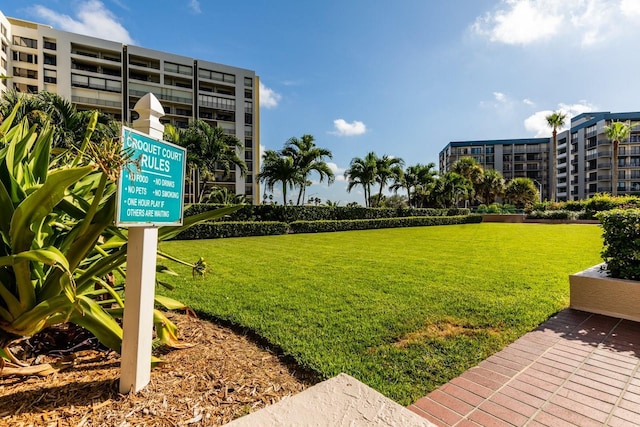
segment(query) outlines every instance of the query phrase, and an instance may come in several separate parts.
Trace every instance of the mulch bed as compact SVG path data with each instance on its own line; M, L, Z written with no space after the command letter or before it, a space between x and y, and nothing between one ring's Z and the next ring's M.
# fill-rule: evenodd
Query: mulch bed
M118 391L120 362L118 353L92 350L85 350L74 354L75 360L72 367L45 377L13 378L0 378L0 425L15 426L206 426L221 425L299 392L318 381L313 375L299 369L292 363L286 361L274 351L264 347L246 335L207 321L180 314L170 314L171 319L177 324L183 341L194 344L191 348L170 351L160 355L167 363L152 372L150 385L136 394L121 395Z

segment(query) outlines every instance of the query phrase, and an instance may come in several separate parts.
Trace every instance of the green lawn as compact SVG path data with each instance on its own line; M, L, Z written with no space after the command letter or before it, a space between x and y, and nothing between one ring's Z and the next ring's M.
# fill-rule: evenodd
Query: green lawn
M198 311L248 327L326 378L345 371L405 406L497 351L568 305L568 275L598 263L602 243L600 227L583 225L500 224L487 223L462 225L193 241L161 242L161 249L191 262L203 255L211 271L205 279L192 279L190 268L172 265L181 275L170 279L177 289L169 294Z

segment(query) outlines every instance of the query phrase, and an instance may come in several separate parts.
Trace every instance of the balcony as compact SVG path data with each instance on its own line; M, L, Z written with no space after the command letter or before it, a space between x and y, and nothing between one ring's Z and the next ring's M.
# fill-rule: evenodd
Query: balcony
M107 107L111 107L121 109L121 102L118 102L93 98L82 97L76 96L72 96L72 102L74 103L90 105L95 105Z

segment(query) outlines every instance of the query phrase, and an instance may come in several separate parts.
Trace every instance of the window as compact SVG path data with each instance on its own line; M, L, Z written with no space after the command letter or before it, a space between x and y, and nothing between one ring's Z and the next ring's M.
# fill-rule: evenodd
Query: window
M13 69L13 75L18 77L22 77L32 79L37 79L38 75L37 71L15 67Z
M76 74L71 74L71 80L72 86L77 87L81 87L112 92L121 93L122 85L120 81L106 79L94 77L90 77Z
M249 77L245 77L244 80L244 85L247 87L253 87L253 79Z
M54 70L44 69L44 82L49 83L53 83L53 84L57 83L57 72Z
M225 73L204 69L198 69L198 75L203 78L229 83L235 83L235 75L231 74ZM246 80L245 83L246 86Z
M46 54L45 52L44 57L44 64L47 65L51 65L56 66L57 64L57 59L55 55Z
M191 66L169 62L165 62L164 65L164 70L169 72L186 75L190 75L189 76L193 75L193 67Z
M44 48L50 50L55 50L57 49L57 45L55 41L53 40L50 41L50 40L45 39L43 43Z
M480 147L474 147L472 148L471 149L471 154L481 154L482 152L482 148Z
M13 52L12 56L14 61L31 63L32 64L37 64L37 55L18 51L13 51Z
M24 37L17 36L13 36L13 45L30 48L37 49L37 40Z
M486 147L485 152L485 153L490 154L494 153L494 147Z
M198 96L200 106L201 105L219 109L224 109L228 110L235 111L235 100L229 99L214 96L202 95Z

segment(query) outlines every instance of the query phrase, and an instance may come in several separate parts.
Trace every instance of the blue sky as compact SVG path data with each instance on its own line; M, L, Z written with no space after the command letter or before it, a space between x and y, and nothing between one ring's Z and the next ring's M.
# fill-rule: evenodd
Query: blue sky
M264 85L261 98L261 148L279 149L289 137L313 134L318 145L330 149L334 155L331 165L338 179L331 187L315 183L306 194L345 203L353 200L364 203L360 188L347 193L343 173L353 157L363 157L369 151L403 158L407 164L437 162L439 152L449 141L550 136L543 117L556 109L574 115L587 111L640 111L640 55L636 52L640 33L640 0L629 0L330 0L316 1L282 0L207 1L187 0L181 2L105 0L39 1L4 1L0 9L7 16L48 24L55 28L255 70Z

